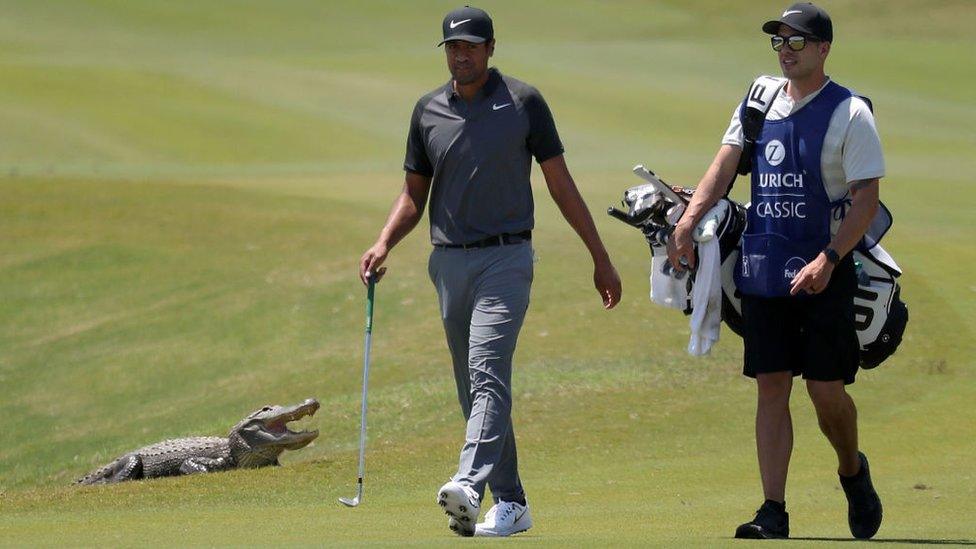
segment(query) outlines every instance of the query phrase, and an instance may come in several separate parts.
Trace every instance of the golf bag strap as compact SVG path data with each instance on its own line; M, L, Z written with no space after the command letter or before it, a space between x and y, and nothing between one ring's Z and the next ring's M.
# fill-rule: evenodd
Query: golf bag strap
M749 88L740 111L740 122L743 133L743 146L736 172L733 176L727 188L725 194L726 198L733 188L737 175L745 175L750 173L752 168L752 160L755 143L759 138L767 115L773 102L780 91L788 83L787 79L762 75L755 79Z

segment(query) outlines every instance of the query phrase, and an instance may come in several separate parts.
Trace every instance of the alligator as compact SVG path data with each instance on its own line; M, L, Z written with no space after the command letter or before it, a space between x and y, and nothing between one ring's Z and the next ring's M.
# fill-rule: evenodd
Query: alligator
M131 480L220 471L238 468L253 468L279 465L278 458L284 450L298 450L312 442L319 434L318 430L294 432L287 428L287 423L315 414L320 405L316 399L307 399L303 403L292 406L267 405L247 416L232 428L227 438L217 437L198 437L170 439L129 452L75 481L79 485L107 484Z

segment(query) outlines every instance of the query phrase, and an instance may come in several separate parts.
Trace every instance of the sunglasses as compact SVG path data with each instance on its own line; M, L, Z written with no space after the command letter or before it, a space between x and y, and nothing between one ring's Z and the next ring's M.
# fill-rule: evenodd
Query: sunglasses
M778 52L782 50L784 45L788 46L791 51L799 51L804 49L808 42L820 42L820 40L802 35L794 35L786 37L775 35L770 37L772 48L774 51Z

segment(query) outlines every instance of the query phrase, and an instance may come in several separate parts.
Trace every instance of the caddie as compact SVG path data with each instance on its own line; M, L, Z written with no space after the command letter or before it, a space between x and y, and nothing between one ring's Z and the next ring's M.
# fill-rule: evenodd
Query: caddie
M764 500L754 519L736 528L736 538L788 538L789 522L785 502L785 486L794 437L789 402L794 376L801 375L816 411L819 426L837 454L839 480L848 501L848 525L855 538L871 538L882 524L882 504L873 486L867 458L859 449L856 407L845 386L854 382L858 367L858 341L855 332L853 298L857 285L851 251L861 241L879 206L879 179L885 174L882 150L869 103L825 75L824 66L833 42L832 20L824 10L810 3L796 3L761 28L769 35L786 83L773 100L751 154L751 201L735 281L742 298L744 333L744 374L757 380L756 443ZM735 110L721 146L669 242L669 259L676 270L696 264L691 232L704 214L725 194L735 175L744 147L742 123L749 97ZM760 96L754 85L749 96Z
M532 521L519 473L512 419L512 359L528 304L534 269L532 241L534 203L529 178L533 158L539 163L549 191L564 217L579 235L593 258L593 281L606 309L614 307L621 297L621 283L567 167L551 111L537 89L487 66L495 46L493 22L485 11L467 6L449 12L442 22L443 42L451 80L422 97L416 104L410 124L405 163L405 184L375 244L360 259L360 278L376 277L391 248L418 223L430 194L429 213L432 250L428 265L430 278L436 288L466 431L456 474L437 491L436 501L450 517L447 526L458 535L506 536L530 529ZM495 503L476 525L486 486L491 490Z

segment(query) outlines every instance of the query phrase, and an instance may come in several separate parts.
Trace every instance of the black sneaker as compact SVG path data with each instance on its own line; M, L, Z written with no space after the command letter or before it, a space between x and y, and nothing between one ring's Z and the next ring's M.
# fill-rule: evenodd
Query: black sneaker
M850 529L853 536L859 539L870 539L878 530L882 521L882 505L879 497L872 484L868 461L865 455L859 452L861 467L860 471L853 477L840 477L840 481L843 488L849 504L848 515Z
M757 512L753 520L738 527L735 532L734 538L757 539L780 539L789 537L789 516L785 509L785 504L770 500L766 500Z

